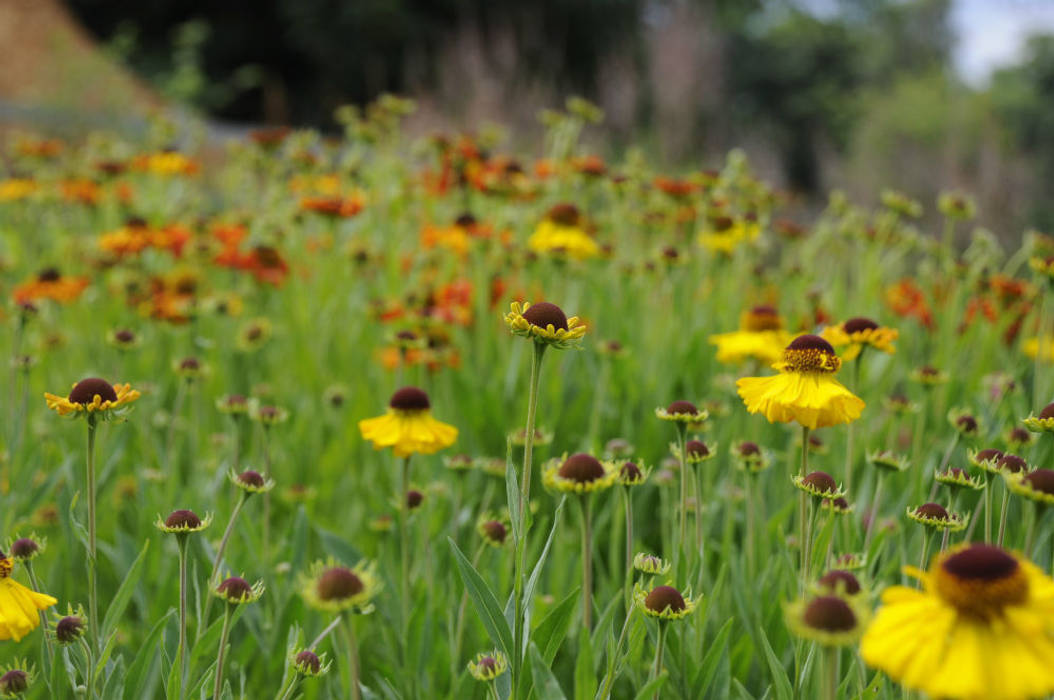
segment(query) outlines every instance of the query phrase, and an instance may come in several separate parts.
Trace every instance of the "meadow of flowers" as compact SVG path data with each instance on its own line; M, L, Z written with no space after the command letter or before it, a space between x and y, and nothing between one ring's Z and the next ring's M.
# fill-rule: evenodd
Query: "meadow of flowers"
M977 229L970 195L951 191L932 204L889 189L869 209L837 192L807 221L735 151L715 170L661 173L633 149L617 160L590 155L580 136L602 114L578 99L543 117L546 138L529 154L507 155L498 132L410 139L399 126L413 104L388 96L362 112L341 109L342 139L283 129L260 131L217 152L169 148L173 132L162 122L135 143L105 133L67 142L25 133L7 142L0 185L0 263L5 383L0 461L0 696L47 698L850 698L1043 698L1054 692L1054 470L1054 324L1050 324L1054 237Z

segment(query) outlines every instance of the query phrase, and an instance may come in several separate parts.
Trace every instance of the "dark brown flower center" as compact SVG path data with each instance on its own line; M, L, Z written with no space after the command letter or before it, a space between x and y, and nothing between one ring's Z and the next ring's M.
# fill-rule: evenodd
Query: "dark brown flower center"
M802 373L828 373L837 371L840 365L840 361L837 357L833 348L829 342L816 335L807 334L796 337L786 348L783 355L783 360L790 371Z
M644 601L645 607L654 612L660 613L668 609L672 612L676 613L685 610L686 606L685 600L681 594L677 589L670 586L661 585L656 587L649 592Z
M974 544L945 558L936 570L936 589L943 598L963 612L987 619L1000 612L1004 606L1023 603L1029 598L1029 582L1018 562L1014 557L998 547L980 544Z
M566 226L574 226L579 225L581 218L581 214L578 208L574 204L566 203L559 203L550 208L546 216L551 221L558 224Z
M497 668L497 661L492 657L486 656L481 658L477 664L478 668L488 674L491 674L495 672Z
M485 521L482 527L486 538L495 543L504 543L507 536L507 530L502 522L495 520Z
M695 415L699 413L698 408L691 402L684 400L679 400L670 403L666 410L670 414L682 414Z
M252 470L247 470L238 475L237 480L244 485L256 488L261 488L265 485L265 480L261 474Z
M843 330L847 333L851 335L855 333L878 329L879 324L869 318L863 317L856 317L848 320L843 323Z
M408 509L413 510L419 507L422 503L424 499L424 495L420 491L414 490L409 490L406 494L406 504Z
M21 538L11 543L10 555L17 559L27 559L33 557L39 550L39 544L32 539L28 538Z
M1050 403L1044 407L1040 413L1040 418L1045 419L1049 419L1054 418L1054 403Z
M55 282L61 279L61 273L56 267L49 267L41 270L37 276L38 281L43 282Z
M803 483L819 493L833 493L837 491L837 485L834 479L827 473L820 471L816 471L806 475L803 479Z
M1016 455L1006 454L999 460L998 465L999 470L1011 473L1018 473L1023 471L1027 471L1028 467L1027 462L1022 458Z
M1039 469L1027 474L1023 477L1024 481L1028 483L1031 488L1037 491L1050 495L1054 495L1054 470L1048 469Z
M985 448L976 453L975 457L976 461L981 462L995 461L997 462L1003 457L1004 453L1000 450L993 448Z
M1016 427L1010 430L1009 439L1010 441L1016 443L1026 443L1030 442L1032 438L1031 434L1027 429Z
M247 581L240 577L229 577L220 583L217 587L217 592L223 597L232 601L240 601L252 595L252 587Z
M600 461L588 454L579 453L569 457L560 467L558 473L560 477L580 483L588 483L603 477L605 472L603 466Z
M175 510L165 520L166 527L173 528L189 528L193 529L201 526L202 522L198 516L193 511L187 510Z
M295 664L300 667L309 669L311 673L319 673L321 666L321 662L318 656L310 651L306 650L297 654L295 658Z
M426 410L430 408L430 403L429 398L426 392L416 387L403 387L395 392L391 397L389 404L390 407L397 410L414 411Z
M776 308L768 305L762 305L754 307L744 314L742 318L741 324L744 330L759 332L769 330L779 330L782 326L782 321Z
M970 415L964 415L956 418L956 426L961 432L969 434L976 433L978 429L978 423L975 417Z
M804 621L811 628L828 632L845 632L854 629L857 623L856 615L846 601L836 596L819 596L810 601L807 605L804 612Z
M325 570L318 580L316 588L318 597L323 601L344 600L352 597L364 591L364 585L360 578L352 571L345 567L335 567Z
M523 313L523 317L528 323L541 329L547 329L550 325L556 330L568 330L568 324L566 315L557 305L547 302L539 302L528 307Z
M134 332L126 329L122 329L115 332L114 337L118 342L123 343L130 343L135 340L135 336Z
M824 588L832 592L837 592L840 585L844 592L850 595L856 595L861 589L860 583L854 574L848 571L835 569L830 571L819 579L819 585Z
M458 216L455 220L456 225L463 228L468 228L476 225L477 221L476 217L472 213L465 212Z
M704 442L697 440L689 440L686 444L685 448L688 455L693 458L702 458L710 455L709 449Z
M738 448L738 452L741 457L752 457L760 454L760 447L755 443L746 441L739 444Z
M180 361L179 367L181 370L190 371L196 371L200 369L200 363L198 359L194 357L187 357Z
M28 675L25 671L17 669L13 669L0 676L0 690L8 697L12 697L24 693L28 688Z
M84 628L84 620L77 616L67 616L62 618L56 623L55 632L58 641L64 644L68 644L73 642L81 636Z
M631 462L625 462L620 469L620 477L625 480L630 481L634 481L638 480L643 476L642 472L638 466Z
M930 502L917 507L915 510L916 515L919 517L943 521L947 521L950 519L947 510L939 504Z
M77 383L73 388L68 397L69 401L83 405L91 404L97 394L104 402L109 401L113 402L117 401L117 395L113 387L106 380L99 378L86 378Z

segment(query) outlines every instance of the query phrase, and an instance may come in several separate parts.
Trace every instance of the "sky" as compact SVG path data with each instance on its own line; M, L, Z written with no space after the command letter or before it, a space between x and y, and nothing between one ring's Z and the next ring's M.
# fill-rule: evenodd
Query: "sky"
M951 20L958 37L954 60L958 70L966 81L977 86L983 85L995 69L1015 62L1019 59L1028 37L1035 33L1054 32L1054 0L954 0Z

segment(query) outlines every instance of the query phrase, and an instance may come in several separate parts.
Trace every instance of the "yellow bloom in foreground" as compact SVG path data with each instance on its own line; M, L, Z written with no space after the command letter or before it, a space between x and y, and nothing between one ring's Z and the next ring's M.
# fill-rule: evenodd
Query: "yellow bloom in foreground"
M45 392L46 405L60 415L106 413L123 407L140 398L140 392L131 388L129 384L110 384L101 378L87 378L75 384L67 398Z
M554 253L580 260L596 257L600 252L600 247L585 229L585 223L577 208L570 204L561 204L553 207L538 225L527 243L529 249L538 253Z
M40 624L40 618L37 611L46 609L56 604L57 600L51 596L33 591L11 578L14 563L8 558L3 556L0 560L0 640L12 639L18 642Z
M971 700L1021 700L1046 696L1054 691L1054 582L1029 562L992 546L976 544L957 548L938 557L927 573L908 568L906 572L923 581L923 590L896 585L882 595L883 604L863 637L860 652L866 663L885 672L906 688L922 691L932 697Z
M721 363L734 364L749 358L754 358L770 364L776 362L781 358L783 349L793 338L783 328L783 323L777 311L772 306L758 306L741 314L739 330L710 336L708 341L717 347L716 359Z
M834 347L846 347L841 356L846 362L855 359L865 347L871 347L883 352L891 354L895 353L894 341L900 336L897 329L880 326L873 320L861 317L850 319L839 325L825 328L820 335Z
M453 444L458 436L458 428L434 419L431 415L429 397L424 391L415 387L404 387L393 394L389 403L389 409L385 415L360 421L359 426L362 436L373 443L376 450L392 447L396 456L405 457L414 454L432 454Z
M762 413L771 422L797 422L803 426L812 429L851 422L859 418L866 403L839 383L833 376L840 366L840 361L827 341L815 335L801 335L788 345L781 361L772 365L780 374L768 377L744 377L737 381L738 392L750 413Z

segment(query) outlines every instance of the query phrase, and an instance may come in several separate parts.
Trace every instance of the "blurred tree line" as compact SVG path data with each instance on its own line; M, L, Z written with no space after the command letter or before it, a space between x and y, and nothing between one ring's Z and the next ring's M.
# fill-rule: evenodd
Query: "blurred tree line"
M1054 226L1054 210L1041 187L1054 173L1054 38L1035 39L1023 64L997 73L989 90L977 91L964 86L951 68L950 0L570 0L224 0L155 0L133 6L101 0L67 0L79 20L167 96L192 103L222 120L332 126L332 111L342 103L365 103L383 91L430 97L436 112L471 122L473 103L487 103L483 114L516 126L528 123L535 111L573 93L591 97L609 112L607 142L645 141L674 158L705 160L741 144L790 189L810 194L835 185L872 193L889 184L931 201L941 187L959 186L978 193L988 222L1029 219L1043 226ZM490 78L493 95L482 97L484 78Z

